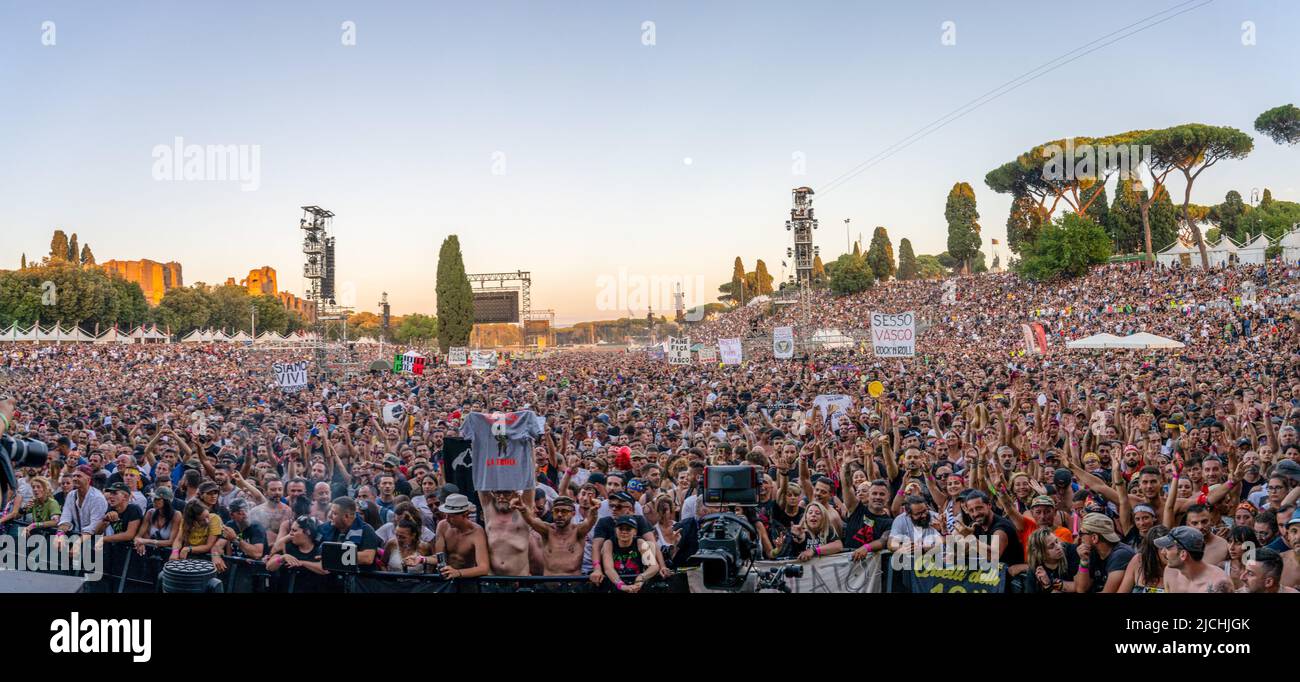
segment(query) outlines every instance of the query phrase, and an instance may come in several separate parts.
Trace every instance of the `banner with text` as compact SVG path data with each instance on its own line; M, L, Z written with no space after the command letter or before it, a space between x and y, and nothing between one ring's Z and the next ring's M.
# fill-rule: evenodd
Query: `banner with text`
M875 357L913 357L915 353L915 315L911 312L902 313L870 313L871 332Z
M675 365L689 365L691 361L689 338L668 337L668 350L667 357L670 364Z
M909 573L912 593L1005 593L1006 581L1005 564L995 563L984 570L957 568L959 569L946 569L935 566L927 566L925 561L918 561Z
M775 328L773 334L773 353L775 358L780 359L792 359L794 350L794 341L793 328L789 326Z
M498 358L497 350L475 350L470 353L471 365L474 370L488 370L497 368Z
M468 349L465 347L451 347L448 351L448 359L447 361L449 366L464 366L468 364Z
M729 339L719 339L718 343L721 362L725 365L737 365L741 364L743 355L741 340L740 338L733 338Z
M286 392L294 392L304 389L308 383L307 368L310 363L305 360L291 363L282 363L278 362L273 364L273 371L275 375L277 385Z
M711 346L702 346L698 352L698 359L703 363L711 363L717 361L717 353L715 348Z
M881 592L883 577L880 554L873 553L861 561L853 561L851 551L838 554L815 558L803 563L803 575L799 577L785 577L786 582L793 593L856 593L865 594ZM702 573L697 569L688 572L688 584L691 592L717 592L704 587ZM753 565L754 572L783 567L793 562L769 561L756 561Z

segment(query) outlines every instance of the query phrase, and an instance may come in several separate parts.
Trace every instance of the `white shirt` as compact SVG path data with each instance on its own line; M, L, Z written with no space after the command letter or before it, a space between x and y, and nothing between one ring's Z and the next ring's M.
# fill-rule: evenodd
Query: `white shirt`
M80 493L75 487L66 497L58 525L70 524L70 533L93 532L97 528L108 509L108 503L102 492L92 486L88 490L84 506L78 510Z

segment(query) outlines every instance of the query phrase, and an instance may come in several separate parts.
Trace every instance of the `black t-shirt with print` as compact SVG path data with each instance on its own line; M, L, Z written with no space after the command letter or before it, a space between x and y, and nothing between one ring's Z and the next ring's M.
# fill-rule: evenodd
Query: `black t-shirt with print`
M633 539L629 547L620 547L617 540L610 542L614 569L625 582L629 582L645 571L645 566L639 546L638 539Z
M871 514L865 504L858 504L851 515L845 520L843 545L846 550L851 550L859 548L880 538L892 528L893 516Z
M136 505L128 503L125 510L118 513L118 519L108 525L111 532L106 532L106 534L117 534L126 531L132 521L143 520L143 513ZM109 511L117 511L111 509Z

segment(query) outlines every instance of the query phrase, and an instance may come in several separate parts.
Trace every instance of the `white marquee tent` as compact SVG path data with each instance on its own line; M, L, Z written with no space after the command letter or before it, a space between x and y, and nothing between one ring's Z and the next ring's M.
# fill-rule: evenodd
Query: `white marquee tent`
M1281 236L1278 242L1282 248L1282 257L1285 262L1292 263L1300 262L1300 224L1297 224L1288 232Z
M1198 252L1196 250L1186 245L1180 240L1176 240L1173 244L1156 254L1157 264L1165 266L1187 266L1191 264L1191 254Z
M1245 264L1263 264L1265 261L1265 252L1269 245L1269 240L1267 236L1261 233L1248 243L1240 247L1238 254L1239 262Z
M1229 237L1225 235L1220 237L1219 241L1214 244L1207 243L1207 253L1211 267L1225 267L1237 259L1241 247Z
M1070 341L1065 345L1070 349L1101 349L1117 347L1117 343L1122 341L1122 337L1107 333L1094 334L1094 335Z

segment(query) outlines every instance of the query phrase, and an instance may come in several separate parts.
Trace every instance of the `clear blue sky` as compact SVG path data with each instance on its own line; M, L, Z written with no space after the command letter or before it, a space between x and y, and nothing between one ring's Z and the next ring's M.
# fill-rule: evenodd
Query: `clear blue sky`
M791 187L826 183L947 112L1032 68L1179 1L1070 4L1026 2L481 2L39 2L0 0L0 228L4 268L46 252L52 228L76 231L100 258L181 261L187 282L217 283L265 264L279 270L281 288L301 293L298 206L317 203L338 213L339 283L354 283L359 309L372 310L381 290L388 290L396 314L432 310L437 247L448 233L459 234L469 271L532 270L534 308L556 308L561 322L626 314L597 310L597 277L619 273L704 279L710 291L730 275L732 258L763 259L779 277ZM868 238L877 224L929 254L945 250L944 197L954 181L968 181L976 190L985 240L1002 237L1009 201L984 187L984 173L1037 143L1068 135L1093 135L1197 121L1251 130L1258 112L1300 98L1300 3L1218 0L1065 65L934 132L816 200L823 257L830 261L844 249L844 217ZM234 182L157 182L151 177L153 147L181 136L187 143L260 145L261 187L246 193ZM1300 151L1257 137L1252 157L1208 170L1193 190L1196 203L1218 203L1227 190L1269 186L1276 197L1300 201ZM956 22L957 45L940 45L941 23ZM355 21L357 45L341 45L342 22ZM1241 23L1256 24L1257 45L1243 47ZM43 21L54 21L56 45L41 45ZM655 46L642 45L643 21L655 21ZM792 174L793 153L806 158L806 175ZM505 153L506 175L492 174L497 151Z

